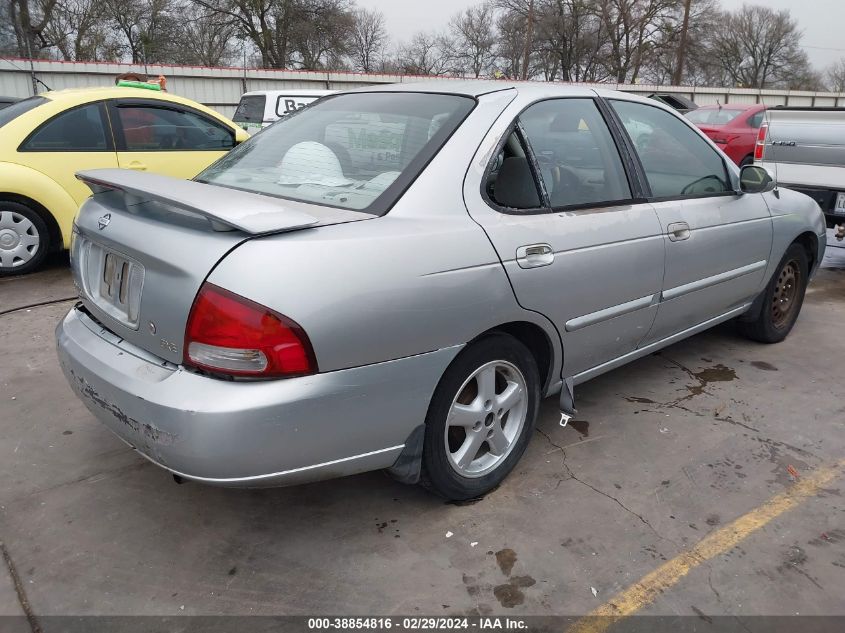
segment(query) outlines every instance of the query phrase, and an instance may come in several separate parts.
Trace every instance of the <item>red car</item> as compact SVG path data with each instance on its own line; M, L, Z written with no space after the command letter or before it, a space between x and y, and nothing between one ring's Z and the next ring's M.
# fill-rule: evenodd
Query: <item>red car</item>
M754 147L759 129L764 119L766 106L762 104L746 105L738 104L702 106L684 115L717 144L737 165L743 166L753 162Z

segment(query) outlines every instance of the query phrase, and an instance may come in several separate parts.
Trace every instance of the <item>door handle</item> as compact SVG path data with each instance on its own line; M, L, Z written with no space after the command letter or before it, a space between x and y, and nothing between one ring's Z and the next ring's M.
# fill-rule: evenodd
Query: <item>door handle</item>
M147 166L139 161L131 161L127 166L129 169L141 171L147 171Z
M670 241L681 241L689 239L690 235L690 228L687 222L676 222L668 225L667 232Z
M542 243L523 246L517 248L516 255L517 264L522 268L535 268L550 265L554 260L554 252L549 244Z

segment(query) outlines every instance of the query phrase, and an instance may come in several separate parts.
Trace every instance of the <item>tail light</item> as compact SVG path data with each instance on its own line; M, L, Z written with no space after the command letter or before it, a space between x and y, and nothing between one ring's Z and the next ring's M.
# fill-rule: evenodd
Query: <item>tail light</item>
M291 377L316 373L317 365L309 339L300 326L288 318L252 301L206 282L201 288L192 306L186 330L184 361L186 365L232 376L257 377Z
M763 123L759 129L754 151L754 159L757 161L762 161L764 154L765 142L767 137L768 125L767 123Z

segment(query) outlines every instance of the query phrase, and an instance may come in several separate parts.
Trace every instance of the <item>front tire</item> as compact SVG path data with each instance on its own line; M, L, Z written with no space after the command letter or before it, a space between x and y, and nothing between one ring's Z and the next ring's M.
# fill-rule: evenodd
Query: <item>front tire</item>
M19 275L26 274L38 268L43 261L50 247L50 240L48 228L42 217L29 207L16 202L0 200L0 276Z
M760 313L755 320L739 323L741 332L750 339L764 343L778 343L785 339L793 327L801 310L808 281L809 264L806 252L800 244L793 243L787 250L765 290L763 302Z
M536 362L529 350L515 338L505 334L494 334L472 344L457 357L445 372L434 393L426 419L421 484L448 500L465 500L481 496L499 485L514 467L524 452L533 432L540 400L540 381Z

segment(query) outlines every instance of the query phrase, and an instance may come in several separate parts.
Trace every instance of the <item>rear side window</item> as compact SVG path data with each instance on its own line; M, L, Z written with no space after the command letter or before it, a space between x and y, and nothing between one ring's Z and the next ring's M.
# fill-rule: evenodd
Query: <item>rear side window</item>
M692 129L676 116L659 108L633 102L613 100L612 105L634 143L654 197L663 198L714 195L733 191L727 169L720 155Z
M236 122L263 123L266 99L265 95L248 95L242 96L232 119Z
M211 119L189 111L173 108L139 105L123 105L119 104L117 108L118 116L126 151L218 151L231 149L235 145L234 132L222 124Z
M612 136L594 100L573 98L542 101L530 107L521 115L520 120L526 132L528 141L535 155L551 206L556 207L591 205L631 199L631 193L621 158Z
M47 102L47 98L36 96L12 103L4 107L0 111L0 127L1 127L23 114Z
M110 150L110 145L103 120L101 107L99 103L93 103L87 105L67 110L55 116L39 127L21 146L21 151L49 151L62 152L103 151Z
M748 123L749 126L755 129L757 129L761 127L765 115L765 111L760 111L749 118Z
M476 104L473 99L452 95L412 93L362 93L341 95L323 99L309 107L287 115L238 147L197 177L200 181L279 197L379 214L385 213L404 189L417 175Z

